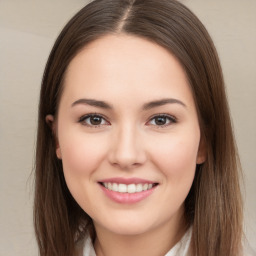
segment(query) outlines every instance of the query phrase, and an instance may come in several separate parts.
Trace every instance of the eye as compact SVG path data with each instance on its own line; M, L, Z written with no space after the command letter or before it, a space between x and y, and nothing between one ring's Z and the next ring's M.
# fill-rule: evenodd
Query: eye
M79 122L87 126L96 127L105 125L109 125L109 122L107 121L106 120L103 116L96 114L87 114L89 115L82 116L79 120Z
M151 125L157 126L164 127L177 122L175 118L169 115L161 114L163 115L157 115L152 118L149 120L148 124Z

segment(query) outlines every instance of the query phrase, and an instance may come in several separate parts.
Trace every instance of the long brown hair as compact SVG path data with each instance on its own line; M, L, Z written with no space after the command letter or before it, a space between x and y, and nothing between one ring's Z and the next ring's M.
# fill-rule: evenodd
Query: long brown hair
M239 163L234 140L226 97L222 72L217 54L211 38L205 28L195 15L182 4L174 0L96 0L86 6L73 17L64 28L57 39L49 57L43 77L40 97L35 170L35 185L34 220L37 239L41 256L50 256L59 255L68 256L75 255L76 243L84 237L85 233L89 231L93 235L92 220L79 206L71 195L66 185L63 173L61 161L55 156L55 147L54 136L44 120L47 114L57 115L58 105L62 91L65 72L70 62L83 48L87 44L105 35L113 33L124 33L145 38L164 47L177 57L183 67L189 81L197 109L202 137L206 140L207 158L204 164L197 166L194 182L185 202L186 218L189 224L193 226L191 245L192 256L240 256L242 231L242 204L239 183Z

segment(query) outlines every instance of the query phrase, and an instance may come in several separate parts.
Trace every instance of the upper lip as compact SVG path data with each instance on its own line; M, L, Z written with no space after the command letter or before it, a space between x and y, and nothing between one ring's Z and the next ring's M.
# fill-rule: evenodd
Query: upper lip
M97 181L100 183L110 183L127 184L125 185L132 184L153 184L158 182L156 182L144 179L138 178L130 178L116 177L112 177L114 178L110 178Z

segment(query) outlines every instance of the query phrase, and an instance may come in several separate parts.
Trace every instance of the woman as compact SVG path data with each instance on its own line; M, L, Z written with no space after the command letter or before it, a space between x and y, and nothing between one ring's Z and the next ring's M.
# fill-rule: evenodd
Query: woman
M185 6L174 0L96 0L85 7L72 18L62 31L53 48L46 67L41 87L37 144L34 216L36 233L41 255L153 255L234 256L243 255L242 242L242 205L239 184L239 163L231 126L222 73L217 54L211 39L203 25Z

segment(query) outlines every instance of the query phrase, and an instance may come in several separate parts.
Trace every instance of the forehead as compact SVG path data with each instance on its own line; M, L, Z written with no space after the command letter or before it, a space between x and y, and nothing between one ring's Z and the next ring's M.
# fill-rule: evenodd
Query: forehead
M112 96L112 98L130 96L135 100L140 96L160 98L167 95L176 97L187 96L191 97L190 88L184 71L178 60L166 49L157 44L136 36L124 35L108 35L92 42L83 48L71 62L68 67L64 83L64 93L70 97L76 98L81 94L87 97L95 97L104 98Z
M137 68L133 70L142 71L138 68L147 68L147 71L156 71L157 68L165 67L169 66L170 69L176 68L182 69L178 61L168 50L157 44L146 39L131 35L121 34L119 35L107 35L96 40L88 44L76 55L69 65L67 71L67 77L71 71L72 73L79 72L78 66L82 65L86 68L92 70L94 67L107 69L109 66L109 71L116 63L120 67L128 68L131 65ZM91 65L92 62L95 65ZM131 69L126 71L132 71Z

